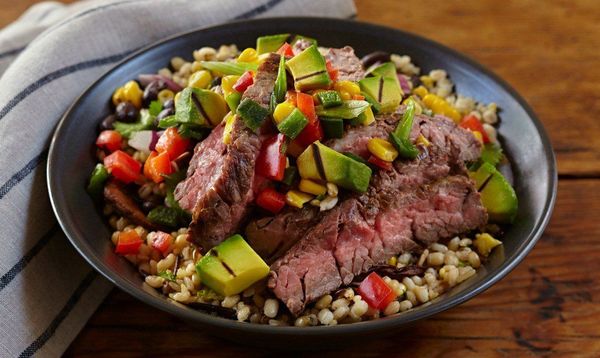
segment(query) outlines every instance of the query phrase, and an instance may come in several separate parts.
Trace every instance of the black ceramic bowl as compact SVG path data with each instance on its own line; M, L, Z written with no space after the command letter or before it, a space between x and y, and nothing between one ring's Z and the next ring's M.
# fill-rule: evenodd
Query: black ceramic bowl
M64 231L76 248L91 265L117 286L144 302L186 320L208 327L216 334L238 340L271 346L293 347L309 342L311 346L330 344L340 340L351 343L352 337L392 331L460 304L482 292L510 272L532 248L542 233L549 219L555 198L557 178L553 151L542 125L523 99L503 81L486 69L452 50L426 39L397 30L353 21L316 18L280 18L237 22L193 31L173 37L146 48L126 59L103 76L84 93L64 115L53 137L48 163L48 185L53 208ZM200 47L234 43L240 48L253 47L258 36L284 32L298 33L317 38L321 45L335 47L351 45L359 56L378 50L409 55L426 72L435 68L445 69L457 86L458 92L484 102L496 102L501 110L499 132L505 150L512 162L516 190L520 204L516 222L507 230L502 249L496 250L477 275L428 304L395 316L366 322L328 327L296 328L240 323L174 305L152 290L143 290L141 277L131 264L113 253L109 228L85 190L85 184L95 163L93 148L98 122L110 112L109 99L114 89L141 73L152 73L167 65L170 58L176 56L191 58L192 51Z

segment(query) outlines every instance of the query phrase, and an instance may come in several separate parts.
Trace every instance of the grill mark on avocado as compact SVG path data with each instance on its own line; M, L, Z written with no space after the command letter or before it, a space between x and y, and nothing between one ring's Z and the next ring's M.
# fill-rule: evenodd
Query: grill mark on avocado
M492 174L486 178L482 184L477 190L480 192L484 190L487 185L491 180L493 176L493 174Z
M200 101L194 92L191 93L191 98L194 104L200 113L203 117L205 119L210 122L210 119L208 115L205 111Z
M378 92L378 96L377 101L381 103L382 99L383 91L384 80L383 77L380 77L379 84Z
M299 81L315 76L320 75L326 73L326 70L322 70L320 71L315 72L302 76L301 76L295 79L295 81Z
M222 264L225 269L234 277L236 277L236 275L234 271L228 266L226 262L222 261L221 262Z
M323 180L327 180L326 178L325 171L319 148L315 143L311 144L311 145L313 153L313 158L314 156L316 166L319 173L319 175Z

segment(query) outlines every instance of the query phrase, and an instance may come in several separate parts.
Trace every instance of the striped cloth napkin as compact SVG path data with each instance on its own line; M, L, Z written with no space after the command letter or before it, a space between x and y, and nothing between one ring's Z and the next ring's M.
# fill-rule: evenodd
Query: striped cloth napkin
M293 15L314 15L346 18L355 16L353 0L141 0L97 1L93 0L66 5L54 2L39 3L30 9L18 20L0 31L0 188L0 356L57 356L62 354L112 287L110 283L94 271L74 250L58 226L51 209L47 193L45 168L50 136L61 115L80 93L104 72L137 49L170 35L199 27L245 18Z

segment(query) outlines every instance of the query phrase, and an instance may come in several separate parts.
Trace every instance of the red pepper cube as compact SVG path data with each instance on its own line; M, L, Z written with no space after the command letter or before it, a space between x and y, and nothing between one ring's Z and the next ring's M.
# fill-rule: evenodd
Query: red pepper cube
M278 49L276 53L287 57L293 57L294 55L291 45L286 42Z
M141 163L136 160L126 153L120 150L118 150L104 158L104 165L116 179L126 184L137 180L140 177Z
M152 242L151 246L159 251L163 254L165 254L173 242L173 237L169 234L161 231L157 231L159 232L156 232L156 236Z
M480 132L484 143L488 143L491 141L490 140L480 121L476 116L472 115L468 115L464 117L459 125L461 127L475 132Z
M233 87L233 89L241 93L243 93L249 86L253 84L253 72L251 71L246 71L238 80L232 87Z
M164 176L174 173L169 156L167 152L158 153L153 151L147 159L144 165L143 174L149 179L157 183L164 181Z
M271 188L266 188L258 194L256 200L256 204L262 208L271 212L275 214L282 210L285 205L285 195L276 191L275 189Z
M329 76L332 81L336 81L338 76L338 70L334 68L330 61L327 60L326 62L326 66Z
M286 147L285 149L286 140L285 135L280 133L265 140L263 143L256 162L256 173L270 179L279 181L283 179L286 163Z
M315 109L314 100L313 96L301 92L297 92L296 99L297 104L297 108L301 111L308 120L309 124L316 122L318 119Z
M121 149L122 137L120 133L116 131L112 130L103 130L99 135L96 141L96 145L101 148L106 149L111 152Z
M392 170L393 166L391 162L388 162L376 157L372 155L368 158L368 162L374 165L383 170L388 171Z
M386 308L389 303L393 301L396 297L394 292L377 273L373 272L363 280L358 288L358 291L364 301L371 307L382 310Z
M170 158L174 160L182 154L187 151L190 143L190 140L181 136L178 132L177 127L170 127L161 135L155 147L155 149L158 153L167 152Z
M115 249L115 253L123 255L137 254L142 243L142 239L136 230L131 229L131 230L124 231L119 233L118 238L117 244Z

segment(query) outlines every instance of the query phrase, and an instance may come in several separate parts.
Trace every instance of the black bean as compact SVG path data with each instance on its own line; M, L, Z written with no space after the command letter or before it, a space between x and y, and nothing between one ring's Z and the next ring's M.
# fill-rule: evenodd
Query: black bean
M175 114L175 110L172 106L171 108L164 108L157 116L154 120L154 126L158 126L158 124L160 120L169 116Z
M375 51L362 57L361 60L362 63L365 68L369 68L372 65L378 62L386 62L390 61L390 54L386 52L380 51Z
M151 201L144 201L142 205L142 207L143 211L147 213L148 212L157 207L159 205L155 202Z
M115 113L117 120L124 122L135 122L138 117L138 110L134 105L129 102L121 102L116 108Z
M164 81L160 80L154 80L144 89L143 98L143 102L146 107L150 105L151 102L157 99L158 95L158 94L161 90L166 88L166 85Z
M111 114L104 118L102 122L99 125L99 127L100 131L113 129L113 124L116 119L116 117L115 116Z
M174 109L174 100L172 99L167 100L163 105L164 110L165 109L170 109L168 108Z

